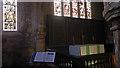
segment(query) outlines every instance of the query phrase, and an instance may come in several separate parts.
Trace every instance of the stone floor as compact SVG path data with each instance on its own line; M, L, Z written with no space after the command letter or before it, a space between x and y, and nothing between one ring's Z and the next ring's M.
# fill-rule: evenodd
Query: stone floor
M43 63L41 64L37 64L29 66L3 66L0 68L59 68L59 67L53 64L49 63Z

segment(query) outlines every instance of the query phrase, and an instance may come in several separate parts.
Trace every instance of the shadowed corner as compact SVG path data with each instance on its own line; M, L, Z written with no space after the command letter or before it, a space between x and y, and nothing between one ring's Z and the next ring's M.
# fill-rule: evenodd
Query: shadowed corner
M0 68L2 67L2 9L0 9ZM2 8L2 0L0 0L0 8Z

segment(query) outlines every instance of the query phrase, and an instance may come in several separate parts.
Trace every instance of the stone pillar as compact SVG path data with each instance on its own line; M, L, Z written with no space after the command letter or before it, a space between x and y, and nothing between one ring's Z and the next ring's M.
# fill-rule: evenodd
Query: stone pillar
M120 2L108 2L104 3L104 8L103 15L106 20L107 23L112 23L112 28L111 26L110 30L113 31L113 38L115 49L115 50L116 64L117 68L120 68Z
M113 38L114 36L113 41L114 39L115 52L116 62L117 68L120 68L120 20L116 20L112 21L112 27L109 29L113 31ZM116 22L119 24L114 24Z

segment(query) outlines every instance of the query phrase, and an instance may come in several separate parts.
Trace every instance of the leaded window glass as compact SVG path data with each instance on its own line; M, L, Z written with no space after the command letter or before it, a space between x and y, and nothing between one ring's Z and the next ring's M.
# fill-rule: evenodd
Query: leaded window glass
M61 0L54 0L54 15L57 16L62 16L61 4Z
M87 17L89 19L91 19L91 0L86 0L86 5Z
M80 14L80 18L85 18L85 5L84 0L79 0L79 8Z
M72 17L70 16L78 18L78 16L81 18L86 19L84 18L91 19L92 19L91 12L91 0L63 0L63 3L62 0L54 0L54 15L57 16L55 15L59 16L63 16L62 15L66 17ZM71 5L70 2L70 1L72 1ZM63 10L63 15L62 13ZM64 8L61 8L62 7Z
M77 0L72 0L72 17L74 17L78 18L78 4Z
M3 0L3 31L17 31L17 0Z
M64 16L66 16L70 17L70 0L64 0L63 7Z

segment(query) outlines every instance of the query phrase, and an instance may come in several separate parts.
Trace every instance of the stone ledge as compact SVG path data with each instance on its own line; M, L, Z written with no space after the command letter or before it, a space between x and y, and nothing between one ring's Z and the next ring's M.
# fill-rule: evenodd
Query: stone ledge
M3 38L6 37L24 37L24 35L22 33L18 32L2 32L2 36Z
M115 31L116 30L120 30L120 24L118 25L114 25L114 26L110 28L110 30Z
M104 7L103 16L105 16L108 12L118 8L120 7L120 2L111 2L109 3L104 3Z
M114 18L116 18L120 16L120 11L119 13L112 15L108 18L107 17L106 21L109 21L113 19Z
M119 16L120 16L120 7L118 8L117 8L107 12L104 16L104 18L107 20L105 21L110 21L110 20Z

